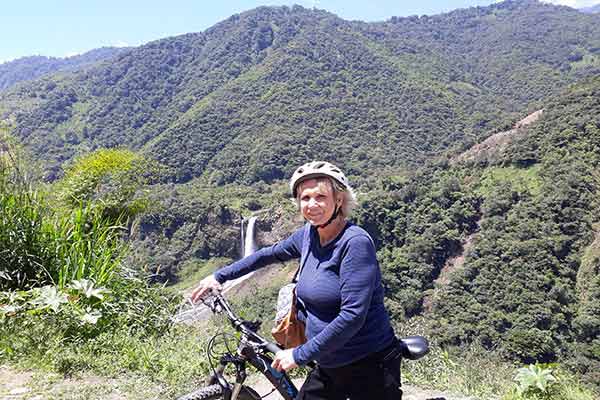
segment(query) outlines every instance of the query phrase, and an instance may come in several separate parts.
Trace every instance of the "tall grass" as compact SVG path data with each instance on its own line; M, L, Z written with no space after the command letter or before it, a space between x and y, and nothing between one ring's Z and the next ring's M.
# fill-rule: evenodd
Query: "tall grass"
M123 257L124 245L120 239L122 217L105 217L102 208L91 202L81 202L74 207L57 211L57 207L51 207L41 190L35 186L16 154L17 150L5 135L0 137L0 290L28 289L49 284L57 285L62 288L73 280L90 279L101 285L106 283L114 273Z
M124 255L124 247L120 240L120 236L123 228L102 216L101 211L94 207L82 205L66 215L57 217L53 224L48 224L46 234L47 243L53 253L53 258L49 274L53 282L61 288L73 280L90 279L100 286L108 283L115 272Z
M45 187L26 173L30 163L19 165L14 143L4 137L0 126L0 363L54 370L67 375L86 370L101 374L119 374L125 372L140 374L169 386L170 395L175 395L197 376L204 376L208 369L205 361L199 354L204 344L202 332L183 338L190 330L174 328L170 319L181 300L179 296L149 285L146 277L128 268L123 261L127 247L121 236L128 217L135 215L131 200L138 186L129 176L115 174L108 183L120 189L104 197L97 195L98 181L108 181L94 172L108 163L112 169L116 163L109 163L103 153L84 160L94 167L88 179L85 161L75 189L69 186L80 198L70 195L68 203L62 202L55 183L51 188L52 192L45 192Z
M63 287L71 281L84 278L93 280L100 285L107 282L117 268L123 256L124 245L120 242L121 226L116 222L102 217L101 211L90 205L82 205L65 213L57 213L47 206L42 195L25 183L10 181L10 175L5 171L0 171L0 289L26 289L51 283Z
M23 185L11 185L9 181L9 175L0 165L0 288L21 288L31 284L42 282L48 277L44 266L47 256L44 246L36 245L43 241L43 216L45 212L36 192Z
M8 137L0 129L0 289L7 288L22 288L42 282L48 278L46 267L47 247L37 245L44 241L44 216L48 213L39 193L32 188L20 166L17 158L12 151L12 144Z

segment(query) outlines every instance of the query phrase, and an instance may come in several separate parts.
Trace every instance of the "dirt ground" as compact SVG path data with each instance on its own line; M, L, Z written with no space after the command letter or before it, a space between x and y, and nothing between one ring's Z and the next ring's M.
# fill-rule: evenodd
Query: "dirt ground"
M94 400L122 400L145 399L165 399L163 387L151 387L146 383L133 381L129 379L124 380L104 378L88 375L77 378L64 378L54 374L25 371L20 371L4 366L0 366L0 400L73 400L77 399ZM424 390L404 384L403 389L404 393L403 400L475 400L471 398L462 397L436 391ZM276 400L281 399L277 392L272 392L273 388L264 377L257 375L249 378L248 384L267 400ZM299 387L303 380L295 378L295 382Z
M409 385L403 385L403 393L402 400L476 400L471 398L461 397L440 392L420 389ZM258 375L249 378L249 385L262 396L268 395L263 399L268 400L279 400L283 398L276 392L272 392L273 388L267 380L262 376ZM299 387L302 383L302 379L294 379L295 384Z

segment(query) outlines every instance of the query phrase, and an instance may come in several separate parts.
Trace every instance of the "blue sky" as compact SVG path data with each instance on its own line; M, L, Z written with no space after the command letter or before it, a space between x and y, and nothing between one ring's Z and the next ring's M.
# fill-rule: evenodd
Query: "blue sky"
M386 20L392 16L434 14L471 6L492 4L494 0L422 0L415 2L396 0L299 0L293 1L271 0L114 0L56 0L52 1L10 0L3 3L0 18L0 35L2 42L0 49L0 63L28 55L40 55L62 57L78 54L101 46L136 46L153 40L185 33L202 31L233 14L263 5L287 5L298 4L310 8L314 7L330 11L345 19L372 21ZM592 5L600 0L551 0L551 2L577 7Z

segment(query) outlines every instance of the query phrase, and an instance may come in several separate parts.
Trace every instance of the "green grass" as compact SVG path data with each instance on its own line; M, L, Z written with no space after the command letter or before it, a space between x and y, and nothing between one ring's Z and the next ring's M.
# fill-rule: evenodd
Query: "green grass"
M489 167L485 169L483 174L480 179L479 187L476 189L476 193L485 196L490 195L495 187L503 183L510 183L514 190L521 192L528 192L535 196L541 193L542 180L539 175L541 165L537 164L528 168L504 167Z
M90 207L82 207L72 211L68 216L58 218L55 224L51 225L46 233L54 254L59 261L51 272L53 282L63 289L72 280L91 279L98 285L104 285L108 283L117 269L124 254L124 246L120 240L120 236L124 228L105 220L98 211Z
M498 399L507 400L592 400L597 399L599 394L584 386L576 376L567 371L558 364L555 365L558 382L551 393L551 397L538 397L530 395L520 395L517 390L517 383L514 379L521 365L508 361L506 357L498 351L484 349L481 345L473 344L468 346L445 349L441 348L432 337L427 335L428 328L427 323L421 316L396 325L397 336L422 335L427 337L430 341L430 353L422 359L415 361L403 360L402 369L402 379L405 383L425 388L429 388L482 400Z
M404 382L421 387L426 387L483 400L495 399L510 400L592 400L597 399L598 394L587 388L573 375L559 368L558 381L548 395L528 394L518 394L517 385L514 379L519 366L509 362L497 352L485 350L477 346L473 346L448 350L441 349L434 343L429 355L419 361L404 361L402 373Z
M521 393L515 386L502 396L501 400L593 400L597 399L598 394L585 387L573 376L559 368L552 374L557 377L557 381L549 387L542 390L538 388Z
M40 323L35 328L29 327L29 334L40 334L40 340L34 348L31 343L18 349L19 354L9 361L0 356L0 363L11 366L19 370L35 370L49 376L56 374L61 377L78 378L88 375L121 380L125 377L136 377L135 380L160 388L168 398L184 393L201 384L208 371L208 366L205 354L206 341L215 327L207 326L176 326L163 335L147 337L130 333L125 327L120 331L104 333L94 338L71 343L65 342L57 330Z
M133 374L121 376L115 379L108 379L89 374L83 374L76 379L66 380L59 374L43 374L37 373L29 386L31 390L29 398L40 396L45 399L50 400L101 400L115 398L125 398L131 400L142 400L172 398L166 388L142 376Z
M179 280L173 285L166 287L174 293L180 293L188 290L195 286L200 280L211 274L219 268L226 265L230 264L233 260L223 257L216 257L208 260L196 259L188 260L182 267L178 275Z
M56 344L48 348L45 358L36 358L26 357L10 364L12 370L35 370L30 382L22 382L19 386L30 387L32 396L40 395L45 399L105 399L115 395L129 399L175 398L202 385L203 379L208 374L208 367L204 353L206 338L210 331L205 327L186 327L176 328L160 338L145 339L135 336L128 336L126 332L110 335L104 335L76 346L68 346Z

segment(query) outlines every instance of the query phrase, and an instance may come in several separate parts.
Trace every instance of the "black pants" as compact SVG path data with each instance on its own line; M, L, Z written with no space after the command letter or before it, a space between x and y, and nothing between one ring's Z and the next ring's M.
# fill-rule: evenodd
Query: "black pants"
M383 365L382 361L383 357L390 352L391 348L371 355L348 365L336 368L327 368L317 367L308 376L298 395L297 400L400 400L402 395L400 388L400 359L394 360ZM391 377L385 374L390 373Z

